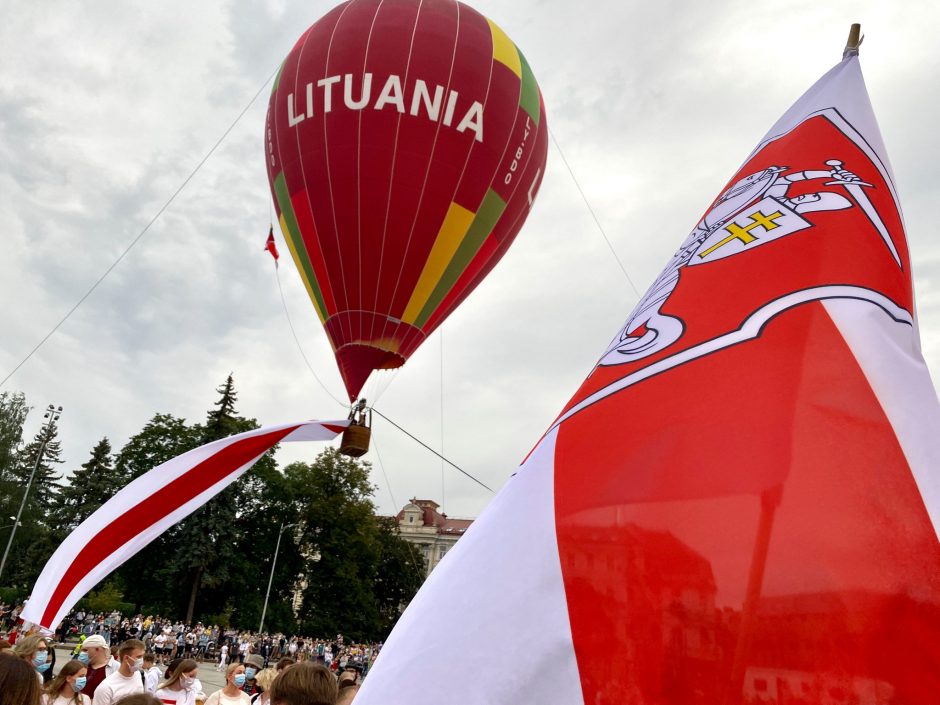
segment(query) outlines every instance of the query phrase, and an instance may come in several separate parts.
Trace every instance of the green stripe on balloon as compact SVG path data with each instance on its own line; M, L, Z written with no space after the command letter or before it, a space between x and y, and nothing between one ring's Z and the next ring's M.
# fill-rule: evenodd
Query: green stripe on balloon
M522 71L521 82L520 106L532 119L535 126L538 126L540 117L540 110L539 89L533 73L529 65L521 51L520 50L519 55L521 62L521 67Z
M280 210L289 234L297 262L302 267L302 275L307 282L315 298L314 303L319 311L321 320L325 321L329 316L318 284L297 222L290 195L287 190L284 173L280 172L275 180L275 190Z
M487 237L492 231L508 204L493 190L489 189L465 236L415 322L416 327L421 329L452 288L477 253Z
M278 90L280 78L283 70L286 63L286 58L281 64L277 72L274 82L272 90L272 94Z

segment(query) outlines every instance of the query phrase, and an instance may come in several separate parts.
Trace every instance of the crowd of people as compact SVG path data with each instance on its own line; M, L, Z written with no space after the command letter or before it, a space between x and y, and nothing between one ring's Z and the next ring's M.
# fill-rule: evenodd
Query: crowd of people
M41 633L18 620L21 609L0 603L0 705L345 705L351 703L382 644L346 644L342 634L332 639L315 639L279 634L258 634L201 624L189 625L156 616L125 617L119 613L92 614L79 610L69 615L53 633ZM197 674L200 662L211 660L224 675L224 687L207 696ZM71 659L55 670L55 645L71 649Z

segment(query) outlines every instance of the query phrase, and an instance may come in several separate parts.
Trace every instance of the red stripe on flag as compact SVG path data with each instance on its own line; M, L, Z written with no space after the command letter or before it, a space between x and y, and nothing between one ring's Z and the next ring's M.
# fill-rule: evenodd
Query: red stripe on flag
M292 426L284 429L239 440L227 446L139 502L102 528L75 557L56 587L43 614L42 624L49 624L68 595L91 570L119 548L256 457L269 449L300 426Z

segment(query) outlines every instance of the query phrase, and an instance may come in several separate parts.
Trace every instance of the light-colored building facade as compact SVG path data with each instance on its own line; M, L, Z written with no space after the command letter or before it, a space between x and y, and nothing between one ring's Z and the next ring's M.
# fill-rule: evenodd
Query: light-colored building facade
M401 538L417 546L424 557L428 575L472 524L473 519L452 518L439 511L440 505L432 500L412 498L395 517Z

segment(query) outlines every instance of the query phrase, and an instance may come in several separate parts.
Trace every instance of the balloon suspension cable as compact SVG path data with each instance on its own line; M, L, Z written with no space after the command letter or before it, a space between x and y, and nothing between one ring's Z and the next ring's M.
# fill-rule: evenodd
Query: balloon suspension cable
M275 76L280 67L271 73L247 104L180 185L138 234L69 310L10 372L0 382L0 388L39 350L88 298L132 250L162 215L200 170L241 120Z
M618 265L631 289L638 299L640 297L640 293L619 257L598 218L587 197L564 154L549 124L547 130L551 140L559 154L580 195L592 217L598 229L605 241L614 259Z
M861 27L859 23L853 23L851 26L847 42L843 52L843 60L851 56L858 56L860 46L864 39L864 35L861 34Z
M392 503L392 506L396 512L399 507L398 503L397 503L387 474L378 448L376 437L373 434L372 441L372 447L375 452L377 461L381 472L385 481L386 487Z
M275 271L278 288L285 315L293 338L299 352L307 367L317 382L328 396L340 406L346 406L346 404L330 391L317 374L306 355L300 342L291 318L286 302L279 275L279 270L275 265Z
M480 480L451 461L436 451L431 447L403 428L386 416L373 406L371 410L407 436L411 438L419 444L467 477L490 492L495 494L494 490Z

